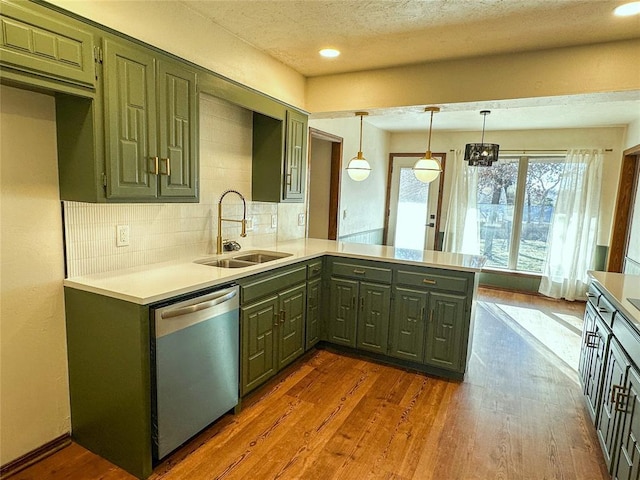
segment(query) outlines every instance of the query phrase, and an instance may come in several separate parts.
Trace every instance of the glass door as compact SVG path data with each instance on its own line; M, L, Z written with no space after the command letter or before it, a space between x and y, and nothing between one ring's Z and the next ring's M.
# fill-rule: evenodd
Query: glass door
M387 244L400 248L423 250L436 248L437 235L440 181L441 177L430 183L423 183L416 179L412 168L418 157L411 157L393 156L392 161L392 168L390 186Z

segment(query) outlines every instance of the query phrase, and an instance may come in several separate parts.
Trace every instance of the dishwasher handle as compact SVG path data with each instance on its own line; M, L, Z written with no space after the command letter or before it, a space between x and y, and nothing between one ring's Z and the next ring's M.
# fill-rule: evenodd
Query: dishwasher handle
M231 299L237 295L237 290L232 290L222 294L210 300L192 305L166 310L161 313L161 318L166 319L178 317L191 314L217 306Z

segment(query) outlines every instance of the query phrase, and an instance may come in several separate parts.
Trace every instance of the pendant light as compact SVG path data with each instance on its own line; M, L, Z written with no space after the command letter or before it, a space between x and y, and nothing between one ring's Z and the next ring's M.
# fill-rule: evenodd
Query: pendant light
M436 179L440 174L442 170L440 163L437 158L432 158L432 154L430 146L432 130L433 114L439 112L441 108L432 106L433 107L426 107L424 112L431 112L428 139L428 146L425 155L414 164L413 171L416 178L423 183L429 183Z
M368 115L368 112L356 112L355 115L360 117L360 131L359 150L356 156L350 160L346 170L350 178L355 181L363 181L369 176L371 169L369 162L364 158L362 150L362 144L363 116Z
M493 162L498 161L499 146L498 144L484 143L484 137L486 116L492 113L488 110L484 110L479 113L484 116L483 123L481 143L471 143L466 145L464 160L469 162L469 166L491 166Z

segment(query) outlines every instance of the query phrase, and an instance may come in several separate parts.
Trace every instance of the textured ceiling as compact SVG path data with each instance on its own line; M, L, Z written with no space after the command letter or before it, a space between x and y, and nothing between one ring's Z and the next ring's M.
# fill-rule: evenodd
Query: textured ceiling
M621 18L612 15L613 9L625 0L234 0L182 0L183 4L205 16L235 35L306 76L314 76L447 59L584 44L640 37L640 16ZM324 47L338 48L342 53L337 59L322 59L317 52Z
M640 16L622 18L612 15L613 9L627 0L178 0L182 5L199 13L238 37L308 77L434 61L602 42L640 37ZM626 125L640 117L640 91L624 93L531 99L448 105L441 105L442 111L434 122L434 129L477 130L481 124L480 109L492 109L488 124L493 130L611 126ZM428 125L422 106L370 112L367 122L389 131L426 130ZM322 59L317 52L326 47L337 48L343 53L336 59ZM312 118L331 118L350 115L354 112L328 112L312 115Z

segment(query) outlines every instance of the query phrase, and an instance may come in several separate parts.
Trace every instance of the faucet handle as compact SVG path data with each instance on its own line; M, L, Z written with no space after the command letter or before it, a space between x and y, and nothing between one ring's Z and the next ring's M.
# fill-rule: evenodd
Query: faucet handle
M239 243L235 241L231 240L227 240L223 241L223 250L226 251L237 251L241 249L241 247Z

